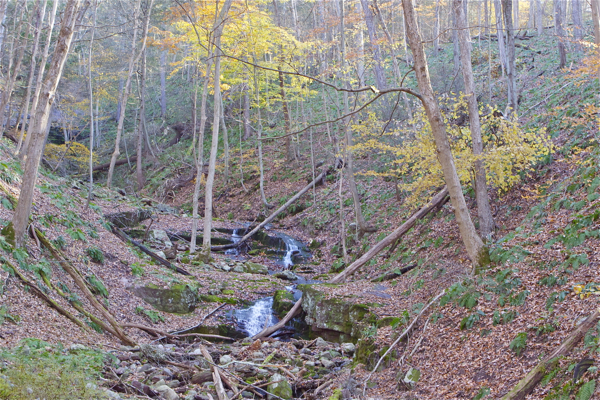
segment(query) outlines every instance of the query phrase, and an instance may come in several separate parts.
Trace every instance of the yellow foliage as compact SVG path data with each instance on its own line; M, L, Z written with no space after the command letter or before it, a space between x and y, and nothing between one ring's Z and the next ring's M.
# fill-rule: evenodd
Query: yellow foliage
M84 145L80 143L71 141L61 145L57 145L50 143L47 144L44 151L44 156L52 165L56 165L61 162L67 162L70 164L75 166L79 171L87 170L89 162L90 153L88 148ZM96 161L96 157L94 154L94 162Z
M425 112L421 110L415 114L413 121L414 130L409 127L383 134L384 122L377 120L375 113L370 113L367 120L352 127L362 140L358 140L353 150L357 152L377 151L391 155L391 171L383 173L367 172L371 175L407 176L399 186L410 194L408 201L417 203L424 193L444 184L443 174L437 155L434 139ZM484 149L482 158L486 171L488 185L495 188L501 193L506 191L518 182L525 171L530 170L535 162L552 151L553 145L544 128L537 130L525 130L520 127L517 121L495 117L493 108L488 106L481 121ZM444 105L447 110L444 114L448 136L459 177L463 185L471 184L474 175L473 170L476 159L472 151L471 133L469 127L449 123L459 118L461 111L466 109L466 100L462 97L453 103Z

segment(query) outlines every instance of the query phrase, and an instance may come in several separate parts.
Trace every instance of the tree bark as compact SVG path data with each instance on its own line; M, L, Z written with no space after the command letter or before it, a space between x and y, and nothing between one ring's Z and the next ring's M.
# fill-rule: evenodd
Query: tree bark
M491 0L494 2L494 6L496 22L496 30L498 39L499 55L502 72L502 76L504 77L507 66L507 60L505 44L504 37L502 17L501 0Z
M438 158L442 168L445 181L447 185L462 239L466 247L467 252L473 264L475 272L489 261L488 251L477 233L472 221L462 192L462 188L456 170L447 135L446 130L440 110L431 85L426 58L421 37L417 23L413 4L411 0L402 0L409 44L414 57L415 70L419 88L423 103L435 141Z
M134 67L145 48L145 40L139 53L136 58L136 53L138 29L138 20L141 7L141 0L137 0L133 17L133 36L127 77L123 89L120 93L118 104L119 104L119 111L117 129L115 141L115 148L112 154L107 179L107 185L108 189L112 186L112 182L115 164L120 154L120 143L123 129L127 103L130 93L131 81L134 71Z
M91 30L91 36L88 55L88 81L89 103L90 129L90 137L89 150L90 154L89 159L89 187L86 208L88 208L92 199L93 183L93 159L94 149L93 151L94 143L94 113L93 109L94 101L93 91L92 68L93 44L94 44L96 23L97 19L97 0L94 3L94 13L93 22Z
M439 52L439 46L440 24L440 0L436 0L434 15L433 41L433 52L434 56L437 56ZM485 0L486 8L487 11L487 0Z
M581 4L580 0L572 0L571 5L572 3L572 18L574 27L573 28L573 32L576 43L576 47L578 51L582 51L582 47L580 42L583 38L584 34L584 27L582 19L582 13Z
M486 173L482 158L483 150L479 112L471 62L471 50L468 42L469 38L466 30L467 22L464 10L464 0L454 0L453 5L458 31L457 31L461 55L461 67L465 89L465 93L467 97L469 117L469 123L471 134L473 153L475 157L474 168L474 183L481 235L485 238L490 237L494 229L494 222L491 210L487 188L486 177Z
M231 6L232 0L225 0L217 18L215 26L212 46L216 47L214 53L216 56L215 63L214 86L214 98L213 125L211 149L209 161L209 168L205 188L205 207L203 239L203 250L210 253L210 244L212 224L213 204L213 188L218 147L219 125L221 100L220 83L220 57L221 51L220 49L221 37L228 12Z
M501 400L524 400L528 394L532 392L535 387L549 371L553 370L558 364L560 358L569 354L590 329L594 327L600 318L600 313L597 309L585 319L566 339L553 353L548 356L533 369L508 393Z
M543 11L542 4L541 0L535 0L536 5L536 9L535 22L537 30L538 36L541 36L543 33L543 28L544 30L543 23Z
M595 41L597 48L600 48L600 0L590 0L591 4L592 17L592 21L594 29L594 33Z
M378 89L381 90L387 89L387 87L384 70L382 64L381 52L376 31L372 12L368 4L367 0L360 0L364 14L364 18L367 29L374 62L373 66L375 79Z
M416 223L416 222L424 217L431 211L435 209L444 202L448 194L448 190L445 186L440 192L433 197L431 201L415 213L403 224L370 249L370 250L349 266L343 271L330 280L329 283L340 283L355 272L383 250L384 249L392 244L409 231Z
M43 54L39 66L34 95L31 106L31 110L34 114L39 101L45 69L48 58L55 21L59 0L55 0L53 3L53 8L50 16L48 32ZM27 153L32 136L28 134L22 144L18 144L17 148L18 155L22 162ZM28 125L28 133L32 124L32 120Z
M559 62L559 68L565 68L567 61L566 49L565 44L565 33L563 27L563 0L554 0L554 10L555 26L555 30L557 37L558 42Z
M166 83L166 50L162 50L160 56L160 85L161 95L160 99L161 111L161 117L166 118L167 110L167 106Z
M146 50L145 48L141 59L140 74L140 106L138 118L137 135L137 148L136 152L137 156L136 163L136 172L137 188L138 192L144 187L145 179L143 169L143 162L144 127L145 103L146 79ZM151 3L146 12L151 13Z
M46 137L48 121L52 104L55 98L56 91L68 55L74 32L74 27L77 21L78 12L81 5L81 0L69 0L65 8L60 33L58 37L48 74L41 91L40 100L31 123L28 136L32 137L24 168L23 180L17 206L13 215L12 223L14 227L16 247L22 247L25 240L25 234L29 219L37 175Z
M508 98L507 109L507 115L514 114L517 112L518 106L518 102L516 84L516 71L515 48L514 30L512 20L512 0L501 0L504 22L506 29L506 55L507 89Z

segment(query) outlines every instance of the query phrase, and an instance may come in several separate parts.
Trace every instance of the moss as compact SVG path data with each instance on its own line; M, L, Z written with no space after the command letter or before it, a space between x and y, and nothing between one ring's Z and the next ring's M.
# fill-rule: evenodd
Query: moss
M221 292L225 295L234 295L235 293L235 291L230 289L221 290L223 291Z
M489 266L491 262L489 250L487 246L483 246L477 257L477 261L478 262L474 263L474 274L477 275L481 273L482 271L486 270Z
M359 364L364 364L367 370L372 370L377 362L379 357L377 353L375 352L376 348L375 343L373 338L364 338L358 340L355 354L353 363L355 366Z
M238 300L234 298L220 297L221 296L203 294L199 296L200 300L204 302L216 302L223 303L232 304L234 305L238 303Z
M401 321L402 320L398 317L385 317L379 320L378 320L376 324L377 328L380 328L388 326L398 326Z
M277 315L281 317L285 316L289 310L293 307L294 303L295 303L293 294L286 290L277 290L274 295L273 308Z
M341 400L342 398L342 392L341 388L336 388L331 395L328 400Z
M7 242L14 247L16 242L15 241L15 232L14 227L12 222L9 222L9 224L3 228L0 232L5 238L6 242Z

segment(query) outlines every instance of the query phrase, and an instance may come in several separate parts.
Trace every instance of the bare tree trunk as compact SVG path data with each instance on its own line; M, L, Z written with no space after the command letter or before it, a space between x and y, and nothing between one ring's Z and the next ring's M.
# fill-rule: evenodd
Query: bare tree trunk
M366 222L362 213L360 201L354 176L353 159L351 148L353 144L352 135L352 131L349 126L351 118L347 117L343 119L346 140L345 147L345 164L349 188L352 194L359 233L362 234L374 231L373 228L367 226ZM341 0L341 54L344 79L344 83L348 88L349 82L347 74L346 48L344 22L344 0ZM350 113L349 106L348 92L343 91L344 103L344 111L347 116Z
M512 21L512 0L501 0L502 3L503 17L506 29L506 65L508 94L507 115L512 114L517 112L518 106L516 83L515 45L514 32Z
M462 239L465 244L467 252L473 264L475 272L489 261L488 252L477 232L471 218L462 192L462 188L456 170L445 127L441 113L431 85L426 58L421 37L417 23L413 4L411 0L402 0L403 7L407 30L409 44L414 57L415 71L422 100L431 128L435 140L438 157L449 192Z
M97 0L94 0L94 10L93 23L91 29L91 37L89 46L88 61L88 80L89 102L90 130L90 139L89 150L90 154L89 161L89 186L86 207L87 209L92 199L93 183L93 159L94 149L93 151L94 143L94 113L93 108L94 102L93 91L92 68L93 47L95 36L95 31L97 19Z
M141 51L136 58L136 44L138 32L138 21L140 10L141 0L137 0L134 10L133 21L133 36L131 48L131 53L129 61L128 73L124 87L120 94L119 98L120 112L119 112L117 129L115 141L115 148L111 157L110 165L107 177L107 185L108 189L112 186L112 182L115 164L120 154L120 143L123 130L124 122L126 111L126 107L130 91L131 81L134 71L134 67L145 48L145 39Z
M221 10L219 12L219 17L216 21L214 32L213 43L215 50L214 54L216 55L214 81L214 107L212 139L208 173L205 188L205 209L203 239L203 249L208 255L210 252L211 233L212 225L213 203L213 187L218 146L219 126L221 100L220 83L220 59L221 51L220 49L221 37L226 18L233 0L225 0Z
M513 0L513 10L514 18L513 23L514 29L518 30L520 27L519 5L519 0Z
M494 229L494 222L491 210L487 188L486 177L486 173L482 158L483 150L483 146L479 116L479 112L471 62L471 51L468 42L469 38L466 29L467 22L464 10L464 0L454 0L453 5L458 31L458 37L460 44L462 71L463 78L465 85L465 93L467 97L470 127L473 150L475 158L474 166L475 174L474 184L477 204L481 235L485 238L490 237Z
M562 25L563 15L562 6L563 8L563 0L554 0L554 7L555 29L556 33L558 42L559 62L559 68L565 68L567 60L565 42L565 33Z
M590 0L591 4L592 17L592 21L594 29L595 42L598 48L600 48L600 0Z
M6 16L6 12L8 1L9 0L0 0L0 60L1 60L3 53L4 36L5 32L4 24Z
M437 56L439 52L439 46L440 24L440 0L436 0L436 4L434 13L434 17L433 40L433 52L434 56ZM485 0L486 8L487 10L487 0Z
M28 136L32 136L24 168L23 180L19 198L12 220L15 236L15 247L22 247L25 239L25 233L28 223L39 165L46 138L47 127L51 106L54 99L57 87L61 77L64 65L68 55L71 42L73 37L74 29L81 4L81 0L68 0L63 15L61 29L56 44L47 78L44 82L40 97Z
M581 4L580 0L572 0L571 4L572 6L572 18L574 27L573 30L574 36L576 43L576 47L578 51L582 51L582 47L580 42L583 38L584 34L584 27L582 17L582 13Z
M37 55L39 47L39 42L40 34L45 17L47 1L43 2L41 13L38 15L35 28L34 43L31 58L29 74L25 96L23 100L24 105L20 132L15 150L15 155L17 155L22 144L25 131L25 127L28 122L29 106L33 81L35 74L35 70Z
M505 44L503 27L502 16L501 0L491 0L494 2L494 6L496 22L496 31L498 39L499 55L502 72L502 76L504 77L506 69L507 61Z
M364 18L368 33L374 64L373 64L375 80L379 90L383 90L387 88L384 70L382 64L381 52L375 27L373 18L373 14L368 4L367 0L360 0L363 8Z
M224 156L224 181L226 185L229 179L229 175L230 163L228 132L227 127L225 123L225 118L223 101L221 97L221 108L220 121L223 132Z
M167 113L167 107L166 84L166 50L162 50L160 56L160 85L161 95L160 99L161 111L161 117L166 119Z
M146 80L146 49L144 49L141 61L141 66L139 67L140 73L140 104L137 134L137 149L136 172L137 188L138 192L144 187L145 179L143 169L144 126L145 104ZM146 12L151 13L151 3Z
M250 115L250 97L248 93L249 89L248 86L244 86L243 103L243 140L247 140L251 136Z
M454 88L457 93L462 89L463 85L460 84L461 79L458 76L460 72L461 66L460 53L460 49L458 35L458 30L455 13L451 13L452 27L453 56L453 66L454 64L453 74ZM452 7L452 5L449 6Z
M489 35L489 26L490 24L489 17L488 0L484 0L484 35Z
M10 101L16 80L20 73L22 63L26 47L27 49L27 43L31 29L33 16L38 13L39 7L39 0L36 0L34 7L34 12L30 13L26 25L24 37L17 42L18 53L17 53L15 66L12 72L9 70L8 82L4 88L2 99L0 102L0 137L1 139L4 132L4 113L7 105ZM10 114L7 121L7 126L10 122ZM19 119L17 115L17 125Z
M263 128L261 114L259 93L258 74L255 66L253 74L254 78L254 84L257 108L257 148L258 152L259 172L259 188L261 200L265 207L269 208L273 207L268 203L264 190L264 170L263 163L262 140L262 134ZM253 54L253 60L255 64L257 61L256 57ZM287 110L287 106L285 106L284 110ZM281 76L281 69L280 74Z
M541 0L535 0L536 5L536 9L535 22L538 34L540 37L543 33L543 28L544 30L543 23L543 11L542 4Z

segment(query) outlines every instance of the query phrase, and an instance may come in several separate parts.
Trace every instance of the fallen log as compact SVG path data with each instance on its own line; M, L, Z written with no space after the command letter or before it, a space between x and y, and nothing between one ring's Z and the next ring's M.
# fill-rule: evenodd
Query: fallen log
M228 397L223 386L221 378L221 374L218 368L215 364L210 354L204 346L200 345L199 347L204 358L211 364L213 372L213 380L215 384L215 389L217 393L219 400L228 400Z
M391 272L386 273L372 280L372 282L380 282L394 279L408 272L417 267L417 264L412 264L397 270L395 270Z
M119 166L125 164L129 162L133 162L137 161L137 155L133 155L129 157L129 159L125 158L125 159L118 160L115 162L115 166ZM106 164L101 164L94 167L92 169L93 172L98 172L109 169L110 165L110 163L104 163Z
M318 182L322 179L327 176L329 170L327 169L317 176L314 180L301 190L262 222L249 232L241 238L238 242L231 244L216 246L212 246L211 249L212 251L228 249L241 246L245 242L266 225L272 221L275 217L286 209L310 189Z
M410 217L405 223L391 233L381 241L374 246L366 253L361 257L336 276L331 279L328 283L339 283L343 281L361 267L383 250L405 234L415 225L417 221L424 217L431 211L439 206L439 204L443 203L448 195L448 190L445 186L441 191L432 198L431 202L424 206Z
M174 271L183 275L189 276L192 274L187 271L179 267L175 266L168 261L161 257L156 254L143 245L137 242L130 237L124 232L120 229L113 225L112 228L112 233L114 234L126 243L132 244L139 248L140 250L161 264Z
M557 365L560 357L565 356L569 353L592 327L594 327L600 318L600 310L597 309L584 320L566 339L556 350L542 361L525 376L515 387L502 397L502 400L519 400L524 399L528 394L532 392L536 385L541 381L543 377Z
M297 312L299 312L301 307L302 301L302 296L295 304L292 308L285 316L281 321L274 325L266 328L262 331L252 337L252 340L254 340L269 336L281 328L293 318Z
M96 298L89 289L87 282L83 277L79 270L71 263L62 251L54 247L41 231L37 228L34 229L41 243L49 250L52 255L59 263L65 272L69 274L77 286L84 294L87 299L92 305L107 320L114 330L118 338L126 345L130 346L135 345L135 342L124 333L122 328L117 322L114 317Z

